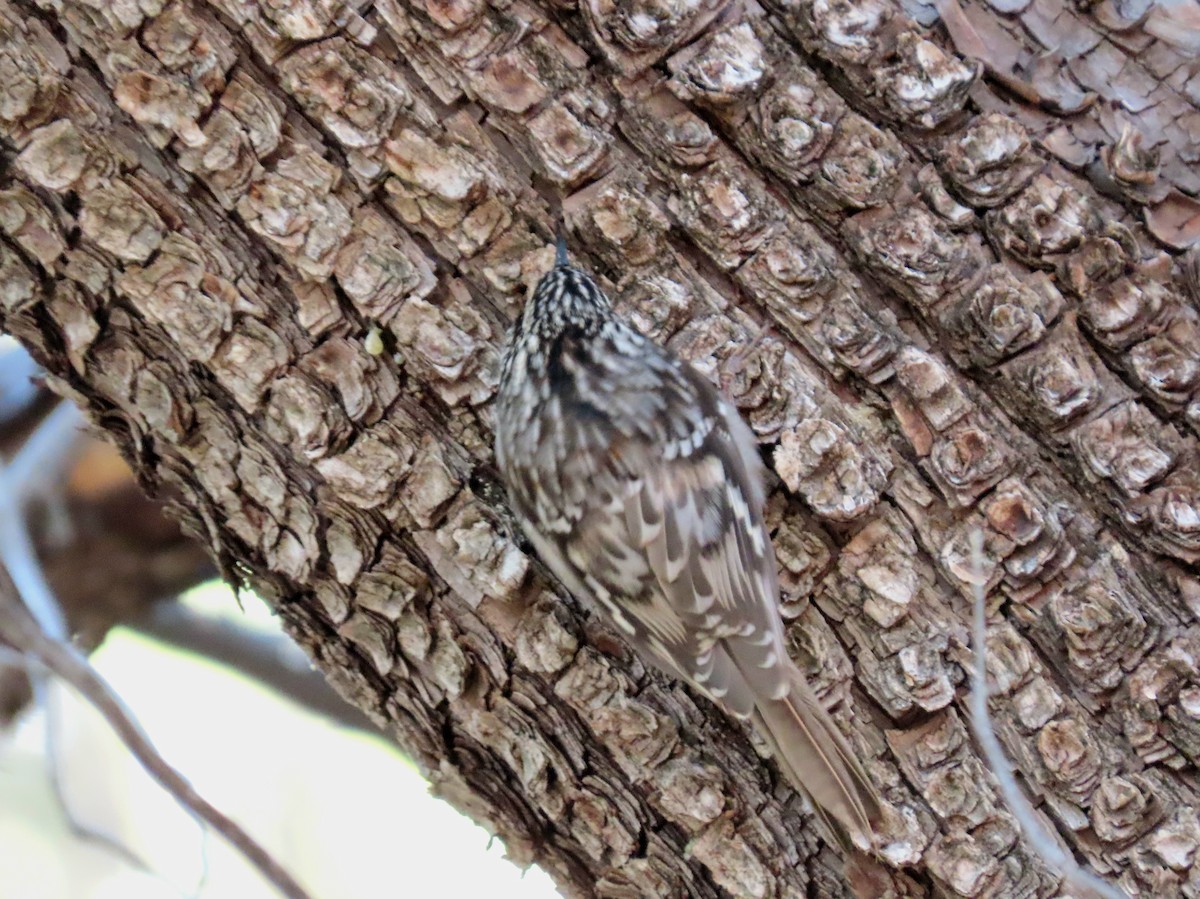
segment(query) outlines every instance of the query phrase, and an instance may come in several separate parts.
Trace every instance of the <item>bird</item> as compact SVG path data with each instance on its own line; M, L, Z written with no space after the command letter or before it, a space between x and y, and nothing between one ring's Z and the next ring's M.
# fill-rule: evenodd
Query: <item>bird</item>
M814 802L825 819L833 818L857 847L872 849L881 819L881 799L854 752L787 653L779 609L776 558L765 520L762 464L754 436L731 402L692 365L645 336L619 315L591 275L570 263L561 224L553 268L542 276L510 330L502 358L495 410L495 454L511 511L537 555L577 600L601 611L644 659L670 676L684 680L736 719L749 719L770 746L785 776Z

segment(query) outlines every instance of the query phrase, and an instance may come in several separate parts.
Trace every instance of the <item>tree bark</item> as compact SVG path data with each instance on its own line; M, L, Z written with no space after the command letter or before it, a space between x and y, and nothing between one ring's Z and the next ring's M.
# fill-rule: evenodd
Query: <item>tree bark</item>
M1182 3L1148 11L1114 0L1078 9L1050 0L906 2L602 3L357 0L0 0L0 126L6 162L0 199L0 320L115 439L144 482L213 553L227 577L258 589L340 692L397 737L445 797L502 836L515 861L541 863L571 896L847 896L837 851L817 840L808 811L734 722L646 667L551 581L516 541L491 462L490 404L504 329L551 258L550 227L561 196L575 255L598 274L638 326L726 382L773 467L770 508L794 650L896 811L882 867L855 869L865 895L1051 896L1057 879L1022 840L965 726L971 532L985 533L995 727L1030 793L1065 845L1135 896L1200 895L1196 765L1200 752L1200 473L1200 332L1191 246L1200 228L1198 29ZM768 323L775 332L745 358L737 353Z
M37 458L36 484L13 485L30 493L26 518L39 565L78 646L89 651L100 644L111 627L145 617L150 608L215 575L207 550L184 534L139 487L130 468L106 439L79 431ZM20 347L0 345L0 464L7 466L60 400L35 384L37 368ZM0 726L9 723L32 697L31 688L25 669L0 665Z

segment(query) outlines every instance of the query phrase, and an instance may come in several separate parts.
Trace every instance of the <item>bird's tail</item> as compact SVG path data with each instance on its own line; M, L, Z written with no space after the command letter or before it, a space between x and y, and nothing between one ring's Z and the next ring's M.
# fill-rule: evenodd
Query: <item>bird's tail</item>
M875 845L874 836L882 819L881 800L852 749L808 685L794 664L791 668L791 689L784 699L760 699L757 704L756 724L760 732L771 744L781 768L797 788L808 794L822 810L844 828L851 840L862 849L869 850Z

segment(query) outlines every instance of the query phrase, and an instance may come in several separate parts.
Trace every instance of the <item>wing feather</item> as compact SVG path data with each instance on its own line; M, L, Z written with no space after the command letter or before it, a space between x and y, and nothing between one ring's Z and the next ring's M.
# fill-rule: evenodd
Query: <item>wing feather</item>
M510 466L510 452L501 459L517 510L539 554L574 594L596 598L635 645L669 672L687 678L730 712L743 718L757 712L779 746L784 767L800 788L807 788L851 830L869 829L878 807L868 779L786 655L779 612L775 553L763 517L761 465L752 433L732 408L697 371L616 323L608 338L564 335L550 352L558 354L555 388L540 408L528 411L539 426L512 430L520 457L536 462L531 466Z
M548 399L535 431L536 478L526 485L531 528L557 536L550 551L561 557L555 569L564 565L589 575L608 598L620 598L628 622L670 670L689 676L705 673L708 690L733 712L746 713L743 697L749 684L725 653L741 654L746 635L777 627L774 558L758 510L761 506L760 466L749 431L708 382L686 364L663 355L651 344L641 345L648 357L631 368L606 349L590 359L588 344L561 347L567 382ZM765 657L762 645L744 649L754 671ZM727 646L703 664L698 660L721 639ZM662 387L657 392L646 389L655 381Z

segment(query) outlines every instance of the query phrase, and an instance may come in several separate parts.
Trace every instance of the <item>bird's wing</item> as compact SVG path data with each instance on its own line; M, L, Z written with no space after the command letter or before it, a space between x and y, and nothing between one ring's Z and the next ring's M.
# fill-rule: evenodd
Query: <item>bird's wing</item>
M594 504L572 533L567 555L577 566L588 562L593 596L607 592L652 652L737 716L757 715L794 785L808 791L865 847L880 813L877 794L857 757L786 654L778 605L776 558L764 520L760 464L753 435L731 405L693 367L664 355L659 361L667 370L659 376L665 411L654 417L636 413L637 392L622 390L620 378L605 381L611 420L608 431L619 433L595 474L607 502Z
M598 601L643 654L696 685L728 711L742 718L756 713L793 784L808 791L865 846L880 811L874 788L849 747L786 655L777 605L776 559L762 516L760 465L751 433L732 408L698 372L649 343L624 335L628 348L591 340L561 340L550 370L556 384L530 428L519 436L537 462L509 475L512 501L540 555L577 596Z
M649 649L667 669L694 682L731 712L743 717L753 712L755 695L776 698L787 689L773 547L762 519L761 467L752 435L737 414L702 375L649 342L625 332L612 339L635 342L630 348L600 341L562 341L554 368L560 380L540 420L536 472L527 490L531 529L549 536L549 546L538 546L545 560L572 590L599 601L633 641Z

